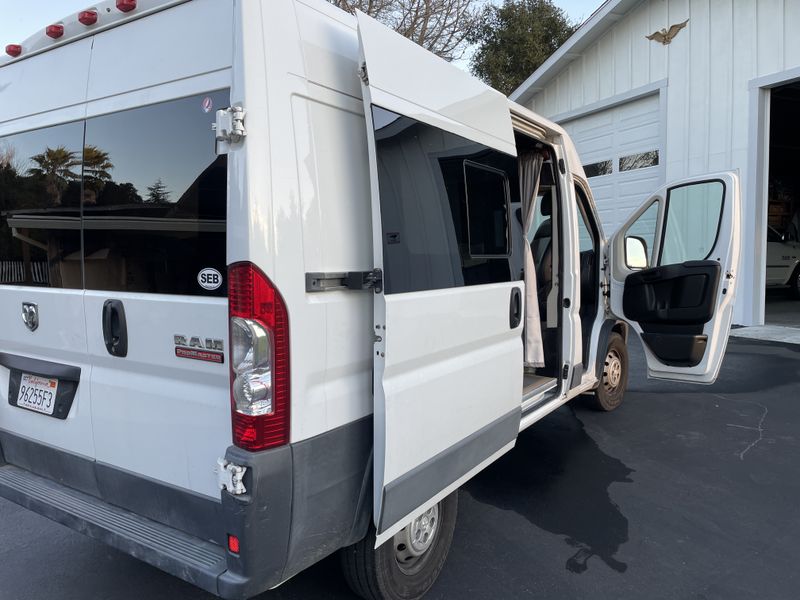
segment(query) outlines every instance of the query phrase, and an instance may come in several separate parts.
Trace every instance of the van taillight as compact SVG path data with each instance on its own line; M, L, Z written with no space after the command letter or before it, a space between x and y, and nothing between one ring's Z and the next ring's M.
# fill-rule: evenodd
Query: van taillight
M278 290L260 270L250 263L237 263L230 266L228 273L229 290L231 389L231 401L234 444L242 449L256 451L283 445L289 442L290 371L289 358L289 327L286 306Z

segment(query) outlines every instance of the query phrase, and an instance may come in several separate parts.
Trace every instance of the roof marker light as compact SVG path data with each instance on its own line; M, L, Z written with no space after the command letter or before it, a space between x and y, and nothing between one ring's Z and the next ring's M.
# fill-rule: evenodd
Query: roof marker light
M129 12L135 10L137 6L137 0L116 0L116 8L122 12Z
M80 12L78 17L78 21L82 24L86 26L90 26L95 24L98 19L98 15L97 11L93 10L86 10Z
M64 34L64 26L61 24L55 24L49 25L46 29L46 35L51 38L56 39L61 38Z
M10 44L6 46L5 50L8 55L15 58L20 56L22 53L22 46L17 44Z

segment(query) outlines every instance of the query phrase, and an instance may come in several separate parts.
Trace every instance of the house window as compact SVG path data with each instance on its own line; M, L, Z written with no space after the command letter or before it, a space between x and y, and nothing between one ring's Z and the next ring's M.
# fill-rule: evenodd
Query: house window
M604 161L600 161L584 165L584 171L587 178L590 178L604 175L608 175L612 173L612 160L606 160Z
M619 171L621 172L644 168L656 166L659 164L659 154L658 150L653 150L622 157L619 160Z

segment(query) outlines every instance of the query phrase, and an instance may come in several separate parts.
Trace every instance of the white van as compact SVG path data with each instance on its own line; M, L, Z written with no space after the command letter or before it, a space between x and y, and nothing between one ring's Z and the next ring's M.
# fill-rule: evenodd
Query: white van
M739 247L739 190L736 175L721 173L676 183L650 196L608 244L605 240L579 159L565 132L364 15L353 17L319 0L107 0L7 49L0 71L0 495L225 598L247 598L277 585L339 549L352 588L364 598L417 599L430 588L443 565L455 526L458 487L514 446L518 433L577 395L591 394L600 410L616 409L627 385L627 332L642 337L650 377L710 384L719 372L731 322Z

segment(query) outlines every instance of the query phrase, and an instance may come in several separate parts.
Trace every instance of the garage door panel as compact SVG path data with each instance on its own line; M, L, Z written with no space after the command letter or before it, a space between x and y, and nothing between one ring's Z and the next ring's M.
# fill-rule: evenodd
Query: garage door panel
M664 164L659 94L655 94L564 123L563 127L572 136L583 165L608 160L613 162L613 173L589 179L599 216L606 234L611 235L630 214L654 191L663 184L663 169L659 166L619 171L619 158L656 150L659 152L659 163Z

